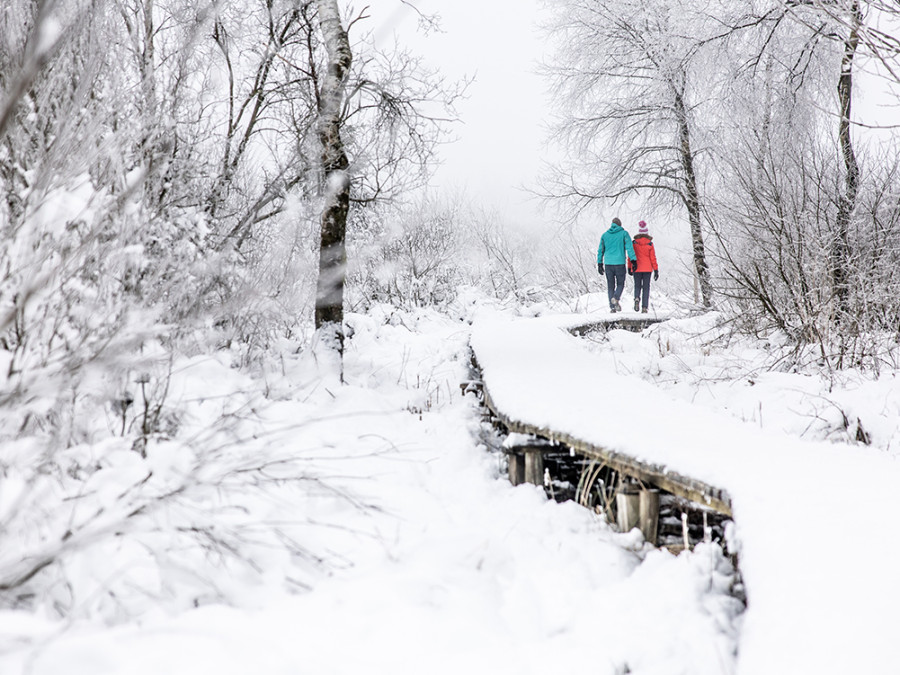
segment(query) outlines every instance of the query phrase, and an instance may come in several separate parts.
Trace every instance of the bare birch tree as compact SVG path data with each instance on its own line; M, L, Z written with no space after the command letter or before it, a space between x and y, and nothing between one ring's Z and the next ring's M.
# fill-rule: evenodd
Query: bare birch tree
M317 131L320 144L324 191L324 201L321 222L319 265L316 299L315 320L316 329L335 341L335 347L341 355L343 348L343 300L346 271L346 230L350 196L350 177L347 172L349 164L341 135L342 121L341 115L345 96L345 79L353 62L347 33L342 24L336 0L318 0L318 19L328 56L325 72L322 77L319 94Z

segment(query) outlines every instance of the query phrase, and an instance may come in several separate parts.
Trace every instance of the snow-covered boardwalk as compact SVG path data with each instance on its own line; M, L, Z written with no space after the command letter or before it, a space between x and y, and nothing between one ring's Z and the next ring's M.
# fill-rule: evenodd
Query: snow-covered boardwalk
M735 524L735 539L748 598L739 647L738 674L900 673L900 531L894 511L900 480L900 465L890 457L867 448L811 442L764 431L752 425L673 398L650 383L613 372L564 329L585 322L582 316L508 320L492 317L475 321L471 342L493 404L510 419L554 430L725 489L730 497Z

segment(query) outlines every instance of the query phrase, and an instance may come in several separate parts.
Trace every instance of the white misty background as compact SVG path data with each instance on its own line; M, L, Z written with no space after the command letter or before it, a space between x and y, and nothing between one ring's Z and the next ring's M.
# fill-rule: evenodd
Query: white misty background
M869 114L873 100L895 104L898 8L891 2L846 0L695 3L559 0L509 18L543 48L530 63L486 29L497 16L485 14L469 42L492 78L494 59L511 73L492 80L446 62L437 49L471 15L385 0L364 8L322 1L182 2L178 0L7 0L0 16L0 597L1 609L62 622L129 623L161 608L172 612L223 602L243 607L255 587L302 593L354 562L349 544L331 541L329 528L386 541L388 533L358 525L383 509L359 466L399 447L385 429L353 428L353 418L381 405L415 419L443 410L475 448L482 442L474 410L459 411L455 379L466 377L465 330L481 306L526 316L599 307L595 257L600 234L614 214L648 221L660 247L661 279L653 288L654 312L706 317L696 324L698 355L725 354L736 343L760 346L746 365L720 364L720 378L735 381L769 371L804 374L821 385L796 405L807 434L897 451L887 404L873 415L844 393L849 383L878 383L898 370L900 199L896 142ZM326 175L318 127L328 54L319 12L337 5L354 59L342 83L339 124L349 182L345 263L332 270L343 282L343 367L314 324ZM521 132L541 175L505 181L500 157L516 157L515 116L476 97L486 81L513 102L524 71L541 75L547 104ZM363 397L355 408L336 393L349 386L389 389L386 403ZM401 329L391 337L402 354L395 364L372 336ZM460 160L446 144L458 135L471 155ZM763 405L739 413L762 424ZM466 113L481 134L466 141ZM445 155L457 177L437 168ZM348 433L334 437L321 430L336 425Z

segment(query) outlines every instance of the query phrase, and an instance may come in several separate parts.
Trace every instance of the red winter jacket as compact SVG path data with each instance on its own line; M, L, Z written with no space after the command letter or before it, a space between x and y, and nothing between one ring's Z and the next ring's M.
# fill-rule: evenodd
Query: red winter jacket
M633 239L633 245L636 256L636 264L632 269L636 272L648 272L658 270L658 266L651 236L646 234L637 234Z

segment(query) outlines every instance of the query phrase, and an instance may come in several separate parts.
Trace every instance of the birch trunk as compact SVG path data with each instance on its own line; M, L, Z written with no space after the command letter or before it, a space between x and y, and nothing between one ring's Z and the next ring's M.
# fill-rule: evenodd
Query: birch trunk
M683 199L688 212L690 226L694 269L700 288L702 305L707 308L711 307L713 290L706 258L701 226L700 198L697 183L686 108L681 91L676 90L674 100L675 111L678 123L680 142L679 153L684 176L683 186L684 188Z
M844 190L839 200L835 234L831 252L831 270L832 282L838 308L839 316L845 316L849 311L849 292L848 269L851 253L849 238L850 220L857 201L859 185L859 167L855 154L851 137L851 116L853 73L853 63L860 39L859 31L862 21L859 2L855 0L852 4L850 11L848 36L845 42L838 88L840 109L839 130L839 143L845 171Z
M345 240L349 198L350 181L347 171L349 164L341 137L341 110L343 105L345 80L352 58L347 32L342 25L336 0L317 0L319 23L328 57L327 69L322 78L319 95L317 132L321 147L321 158L324 176L324 204L321 219L321 239L315 313L315 327L323 335L329 331L333 334L339 354L343 353L343 301L346 266L346 253Z

